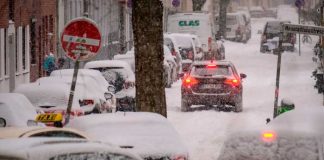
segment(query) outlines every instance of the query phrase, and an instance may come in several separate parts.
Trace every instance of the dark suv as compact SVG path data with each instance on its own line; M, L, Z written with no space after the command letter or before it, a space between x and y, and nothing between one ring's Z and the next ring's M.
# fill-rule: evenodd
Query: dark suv
M265 26L262 34L261 39L260 52L264 53L266 52L270 52L272 49L269 48L269 40L270 40L276 37L279 37L281 26L284 23L291 23L288 21L268 21ZM293 33L285 33L284 32L282 45L284 50L293 51L294 51L295 47L296 39L296 35Z
M243 108L242 103L242 94L243 92L242 79L247 77L245 74L238 74L234 66L231 62L227 61L195 61L186 75L184 76L181 88L182 101L181 102L181 111L185 112L190 110L190 105L230 105L234 107L234 112L241 112Z

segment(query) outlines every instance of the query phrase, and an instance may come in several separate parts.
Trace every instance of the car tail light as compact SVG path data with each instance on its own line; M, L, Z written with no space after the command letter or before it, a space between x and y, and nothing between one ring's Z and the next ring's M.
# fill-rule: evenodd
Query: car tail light
M83 100L79 100L79 102L80 106L91 105L95 104L94 103L94 100L90 99L85 99Z
M208 63L207 68L216 68L218 66L215 64L209 64Z
M188 159L184 156L177 156L173 158L171 159L173 160L186 160Z
M239 25L236 31L236 34L241 34L241 29Z
M123 86L124 89L133 88L135 86L134 82L125 82Z
M240 85L240 81L237 79L226 79L225 82L225 84L231 85L232 87L236 87Z
M194 78L189 76L187 77L183 80L183 85L189 88L194 85L198 84L198 81Z

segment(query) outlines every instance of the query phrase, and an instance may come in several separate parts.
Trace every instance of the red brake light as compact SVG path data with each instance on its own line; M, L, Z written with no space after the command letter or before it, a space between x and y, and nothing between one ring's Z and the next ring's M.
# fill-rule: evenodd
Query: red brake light
M191 77L186 77L183 82L183 85L189 87L190 88L192 86L197 84L198 82L195 78Z
M86 99L82 100L79 100L80 106L91 105L95 104L94 103L94 100L90 99Z
M123 86L123 88L128 89L128 88L132 88L136 85L132 82L125 82Z
M232 87L236 87L239 86L240 82L239 80L235 79L226 79L225 82L225 84L228 84L232 86Z
M218 66L215 64L209 64L208 63L207 68L216 68Z

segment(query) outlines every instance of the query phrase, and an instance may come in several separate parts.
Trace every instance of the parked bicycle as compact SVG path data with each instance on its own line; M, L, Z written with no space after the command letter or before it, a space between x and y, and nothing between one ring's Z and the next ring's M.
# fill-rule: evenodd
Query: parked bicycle
M302 43L306 43L311 44L312 43L312 39L308 34L304 34L302 37Z

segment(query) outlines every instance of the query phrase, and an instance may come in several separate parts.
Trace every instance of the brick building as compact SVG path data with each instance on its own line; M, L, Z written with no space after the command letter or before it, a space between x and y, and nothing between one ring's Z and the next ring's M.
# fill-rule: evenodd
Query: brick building
M54 38L56 34L56 0L1 0L0 3L0 92L8 92L14 89L18 84L31 82L45 75L42 67L42 61L43 63L45 53L51 52L56 53L56 39ZM8 34L9 20L14 21L14 27L15 39L14 37L15 46L14 50L15 56L9 55L9 41ZM15 73L9 74L10 66L15 68ZM10 80L15 82L13 87L9 88ZM11 63L11 59L14 59L15 64ZM16 75L14 78L10 76L14 74Z

